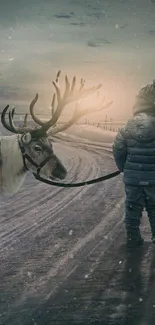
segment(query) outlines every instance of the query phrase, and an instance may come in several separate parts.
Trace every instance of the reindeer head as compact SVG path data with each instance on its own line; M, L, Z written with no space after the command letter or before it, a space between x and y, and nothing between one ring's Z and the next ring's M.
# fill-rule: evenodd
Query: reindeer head
M63 110L66 105L84 98L96 91L101 87L101 84L91 88L84 89L84 85L85 81L81 78L80 86L76 90L76 78L74 77L72 81L71 86L67 76L65 76L65 90L63 96L61 93L58 81L59 81L60 71L57 74L56 79L53 83L56 91L53 96L52 103L52 116L49 121L45 122L41 121L34 113L34 106L38 99L38 93L32 101L29 108L30 110L30 114L33 120L37 124L37 128L34 129L27 127L26 119L27 115L25 116L24 125L23 127L16 127L13 121L15 110L9 111L9 124L6 118L6 114L10 105L8 105L5 107L1 115L1 121L4 127L8 130L16 134L20 134L19 139L19 143L22 153L25 158L26 162L26 166L31 172L36 172L36 166L40 166L39 171L41 175L47 178L54 178L65 179L67 172L65 168L57 156L53 153L52 139L55 134L68 128L75 123L78 119L87 114L95 110L87 108L83 110L79 110L79 106L77 106L70 120L66 123L62 125L57 126L56 124ZM112 102L110 102L105 105L101 105L98 110L104 109L111 105ZM57 98L57 106L55 104Z
M53 149L52 139L48 136L47 132L52 124L52 119L47 122L43 122L41 127L34 128L30 128L25 125L27 125L26 116L25 118L23 127L16 127L13 121L15 110L9 111L8 117L9 115L9 124L6 118L6 114L8 110L9 106L8 104L4 109L1 115L1 121L4 127L8 130L13 133L18 134L19 147L20 147L23 156L24 162L25 167L32 172L35 173L39 170L41 176L46 178L57 179L63 179L66 177L67 173L66 169L61 162L54 152ZM33 112L34 105L38 98L38 93L35 98L30 105L30 110L31 116L33 115L32 110Z

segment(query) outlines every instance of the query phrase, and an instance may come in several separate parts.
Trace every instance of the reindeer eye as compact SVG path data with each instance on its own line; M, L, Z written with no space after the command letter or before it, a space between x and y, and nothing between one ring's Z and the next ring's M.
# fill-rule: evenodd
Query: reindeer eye
M34 147L36 152L39 152L37 153L42 152L42 148L38 145L34 145L36 146Z

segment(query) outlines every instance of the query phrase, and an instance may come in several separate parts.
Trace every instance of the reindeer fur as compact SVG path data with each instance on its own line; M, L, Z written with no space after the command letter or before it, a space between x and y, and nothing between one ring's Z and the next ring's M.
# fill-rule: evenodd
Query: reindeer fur
M17 192L23 184L26 174L23 163L23 160L20 148L19 149L18 137L21 137L21 135L12 135L10 136L0 136L0 193L3 194L13 194Z

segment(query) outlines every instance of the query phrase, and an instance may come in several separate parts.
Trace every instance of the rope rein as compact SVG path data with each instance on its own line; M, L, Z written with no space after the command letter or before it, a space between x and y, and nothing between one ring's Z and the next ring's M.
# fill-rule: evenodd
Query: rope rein
M119 170L114 172L113 172L104 176L94 179L82 182L76 183L66 183L54 182L50 180L42 178L41 176L35 173L33 173L34 177L38 180L49 185L51 185L55 186L68 188L73 187L77 187L84 186L96 183L110 179L115 177L121 173Z
M38 180L49 185L67 188L74 187L79 187L97 183L105 180L110 179L115 177L121 173L119 170L116 171L98 178L82 182L74 183L67 183L55 182L45 178L41 177L40 174L41 168L51 159L51 155L47 158L40 164L39 165L34 162L29 155L26 154L25 149L19 139L19 147L20 147L23 159L23 162L25 170L29 170L27 166L26 161L27 160L34 166L36 167L37 171L37 173L33 173L34 177Z

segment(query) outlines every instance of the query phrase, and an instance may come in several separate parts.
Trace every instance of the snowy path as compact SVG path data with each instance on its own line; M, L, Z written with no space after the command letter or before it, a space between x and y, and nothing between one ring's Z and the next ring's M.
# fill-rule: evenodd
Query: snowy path
M47 186L32 179L29 175L21 191L12 198L0 200L0 261L0 324L9 325L50 325L94 324L107 325L111 324L136 325L141 325L142 316L148 317L148 313L153 312L155 303L152 290L149 300L147 294L153 274L147 266L154 262L154 257L151 252L151 246L146 242L143 254L134 255L131 262L131 256L127 254L124 247L123 212L123 189L121 175L106 182L80 188L65 189ZM94 178L112 171L116 169L113 161L108 153L98 146L89 146L84 149L84 145L63 144L57 143L56 149L68 166L69 174L67 181L79 181ZM148 226L144 223L143 228L147 237ZM155 317L153 322L148 324L155 324Z

